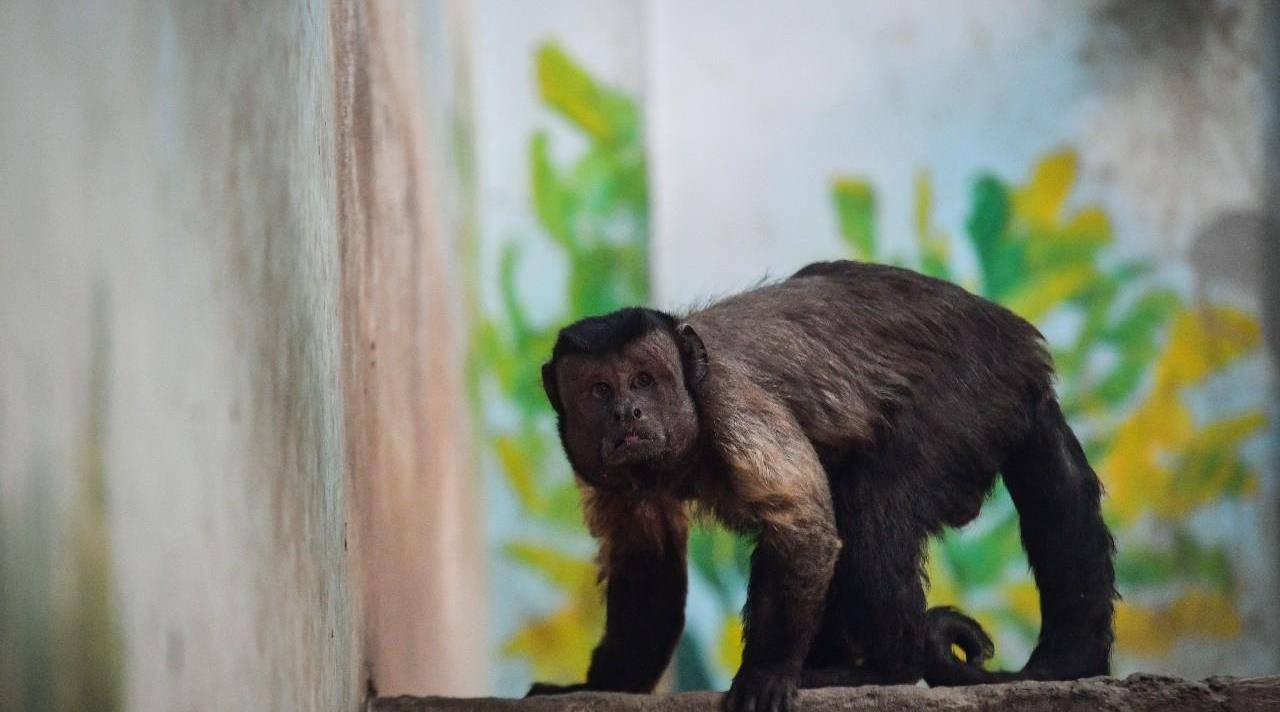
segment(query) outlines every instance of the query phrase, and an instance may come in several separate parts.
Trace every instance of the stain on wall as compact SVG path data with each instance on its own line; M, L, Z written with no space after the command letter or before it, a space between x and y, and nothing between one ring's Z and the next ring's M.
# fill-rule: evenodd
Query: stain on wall
M3 8L0 77L6 99L0 111L0 216L0 330L8 336L0 342L0 480L6 549L5 620L28 621L22 604L43 588L52 595L51 618L28 623L27 640L52 639L51 659L39 660L6 648L4 682L16 679L51 675L52 697L24 692L9 709L59 709L119 703L125 709L355 709L361 697L357 611L342 534L346 515L342 396L339 380L338 242L333 165L333 98L328 8L304 1L251 8L231 1L186 5L13 2ZM47 519L39 529L24 526L42 506ZM76 658L59 659L68 638L75 640ZM48 571L22 552L43 551Z
M417 15L409 5L369 1L339 4L334 10L337 164L343 334L343 365L352 516L347 543L357 553L365 613L369 681L383 695L416 693L479 694L484 687L479 511L468 490L467 410L462 381L461 301L453 298L461 281L453 278L449 245L443 240L428 176L430 140Z

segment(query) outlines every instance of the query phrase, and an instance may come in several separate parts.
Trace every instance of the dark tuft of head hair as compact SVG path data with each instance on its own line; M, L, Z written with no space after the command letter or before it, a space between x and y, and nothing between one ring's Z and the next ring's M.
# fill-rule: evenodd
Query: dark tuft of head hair
M656 329L674 330L677 321L670 315L656 310L639 307L630 307L600 316L587 317L565 327L560 332L552 352L552 363L564 356L574 354L601 356L617 352L626 344Z

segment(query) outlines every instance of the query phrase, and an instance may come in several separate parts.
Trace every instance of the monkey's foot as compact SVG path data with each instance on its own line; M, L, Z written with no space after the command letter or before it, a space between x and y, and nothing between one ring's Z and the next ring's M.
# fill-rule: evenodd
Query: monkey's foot
M559 685L551 683L535 682L525 696L529 697L549 695L565 694L582 691L587 689L585 684L581 683L569 685Z
M797 694L798 679L796 675L783 673L740 671L735 678L725 699L725 712L790 712Z

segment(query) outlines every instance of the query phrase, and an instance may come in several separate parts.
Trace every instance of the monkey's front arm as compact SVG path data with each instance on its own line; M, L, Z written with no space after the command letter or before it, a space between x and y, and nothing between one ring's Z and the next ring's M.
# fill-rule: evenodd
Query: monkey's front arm
M717 441L729 470L732 506L760 529L759 540L753 555L747 602L744 612L745 646L742 663L725 701L729 712L787 712L794 699L805 659L822 618L823 607L840 546L825 472L805 435L786 408L747 383L722 391L733 394L735 402L711 401L708 406L729 409L736 417L722 419L734 428L718 433Z
M734 679L726 701L728 711L783 712L789 709L795 696L805 658L818 627L838 545L819 527L764 534L753 553L747 603L744 611L745 645L742 664Z
M601 542L599 561L606 584L606 620L604 636L593 653L585 683L563 686L536 682L528 695L555 694L586 690L650 693L665 669L683 630L687 580L686 556L688 525L682 506L675 499L633 501L596 492L586 499L588 525Z

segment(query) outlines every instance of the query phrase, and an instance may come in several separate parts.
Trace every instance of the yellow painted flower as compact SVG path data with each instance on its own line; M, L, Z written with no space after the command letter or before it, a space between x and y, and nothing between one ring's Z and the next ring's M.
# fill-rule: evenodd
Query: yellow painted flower
M721 668L729 674L733 674L738 668L741 662L744 645L743 640L743 627L740 616L730 613L724 617L718 642L716 658Z
M539 48L536 56L537 80L543 100L558 111L592 137L601 141L612 141L619 138L620 128L617 115L628 103L613 95L611 90L603 86L583 70L558 47L549 43Z
M1033 229L1050 230L1056 225L1063 206L1076 178L1076 154L1072 151L1061 151L1047 156L1037 164L1027 185L1015 191L1012 197L1015 214L1027 221Z
M1259 345L1260 328L1256 319L1230 307L1181 312L1175 319L1168 344L1156 364L1154 384L1146 400L1136 408L1130 418L1119 427L1114 446L1100 464L1099 473L1107 487L1111 509L1126 521L1153 510L1164 516L1179 517L1222 493L1222 485L1232 478L1241 479L1239 490L1247 493L1254 487L1252 473L1244 471L1238 455L1238 444L1265 426L1265 415L1254 412L1197 429L1191 413L1181 400L1181 390L1194 385ZM1207 463L1208 467L1197 476L1196 465Z
M506 548L510 557L540 574L566 595L566 603L550 615L527 623L508 639L502 650L504 655L523 658L531 662L536 677L547 681L566 682L581 680L588 666L591 652L603 629L604 604L596 582L597 571L593 562L574 558L552 548L525 542L514 542Z
M1004 596L1011 611L1029 623L1039 625L1040 617L1039 594L1034 582L1030 577L1026 579L1010 585L1004 591Z
M1005 302L1005 306L1027 319L1034 322L1045 316L1054 308L1066 302L1091 283L1097 276L1096 268L1092 264L1083 263L1055 270L1042 278L1013 293Z
M493 447L508 483L524 507L535 512L540 512L545 509L545 498L539 493L535 480L535 464L527 449L521 445L516 437L507 435L500 435L493 438Z
M959 592L956 588L949 569L942 563L945 557L933 546L926 562L926 576L929 584L928 599L931 606L949 605L954 606L962 606L962 600Z
M1241 633L1241 622L1231 597L1227 594L1192 591L1184 594L1168 605L1152 607L1122 601L1117 606L1115 624L1118 645L1127 652L1149 657L1158 657L1171 651L1178 639L1186 637L1222 639L1234 638Z

